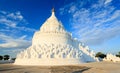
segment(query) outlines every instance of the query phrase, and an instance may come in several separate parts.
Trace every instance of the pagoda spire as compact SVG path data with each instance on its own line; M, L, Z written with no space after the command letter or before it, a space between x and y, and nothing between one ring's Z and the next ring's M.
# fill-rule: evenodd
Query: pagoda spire
M55 12L54 6L52 9L52 12Z
M55 14L55 10L53 6L52 11L52 16L56 15Z

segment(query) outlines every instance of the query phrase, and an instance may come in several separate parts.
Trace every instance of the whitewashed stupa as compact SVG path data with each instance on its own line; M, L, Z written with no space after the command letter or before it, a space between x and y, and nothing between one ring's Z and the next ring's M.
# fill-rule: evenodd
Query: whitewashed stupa
M92 61L96 61L95 55L93 51L92 51L87 47L83 45L82 44L82 43L77 40L73 38L72 37L70 33L65 30L61 22L58 21L56 17L53 8L52 13L52 15L48 18L42 26L41 25L40 31L35 32L35 33L32 40L32 45L30 47L18 54L14 64L19 65L38 65L42 66L42 65L46 66L61 65L71 65L83 63Z
M111 54L107 54L105 58L104 57L103 61L109 61L116 62L120 62L120 57L118 57L115 55Z

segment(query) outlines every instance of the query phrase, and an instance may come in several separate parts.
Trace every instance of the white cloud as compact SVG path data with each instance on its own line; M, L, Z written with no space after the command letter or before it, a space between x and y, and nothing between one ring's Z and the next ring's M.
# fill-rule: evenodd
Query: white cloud
M31 40L31 35L29 37L29 34L26 33L30 33L32 34L35 30L36 32L36 30L31 28L25 27L25 25L29 24L28 23L24 18L19 11L15 12L12 12L0 11L0 49L21 49L25 48L24 49L29 46L31 45L31 41L28 40ZM23 25L24 24L24 27Z
M113 1L111 0L105 0L105 4L107 4Z
M6 14L8 13L4 11L0 11L0 13L5 14Z
M16 22L14 22L5 18L1 18L0 20L0 24L5 24L7 26L15 28L16 26Z
M95 29L95 28L84 32L84 33L81 34L83 35L80 35L82 39L80 40L88 44L93 44L97 45L103 43L105 41L114 37L120 36L120 34L119 36L120 32L118 31L120 31L120 27L114 26L115 27L104 29Z
M21 27L16 27L16 29L18 29L22 31L28 31L32 32L36 31L36 29L30 28L28 28L23 26Z
M71 13L74 13L76 11L76 7L74 6L75 5L71 6L69 11L67 12Z
M0 11L0 54L9 54L14 57L15 57L17 53L25 49L31 45L31 37L34 32L35 30L36 32L36 30L32 28L30 28L25 26L29 24L28 23L24 18L21 13L21 12L18 11L16 12Z
M17 19L18 20L23 20L23 17L20 12L16 12L14 13L10 13L6 16L9 18L11 18L15 20Z
M23 35L23 36L18 39L24 39L28 36L27 35Z
M31 31L29 32L33 31L31 32L37 31L35 29L31 28L25 27L26 23L27 25L28 23L24 18L19 11L12 13L13 12L9 13L11 12L0 11L0 25L4 25L8 27L13 29L17 29L21 31ZM19 25L23 25L24 23L24 26L17 26Z
M62 8L60 8L65 10L62 10L63 15L65 13L69 13L71 17L70 18L70 23L72 27L71 29L73 33L73 35L77 36L81 41L87 44L92 45L97 45L102 43L117 36L120 36L120 10L116 10L116 8L110 4L108 5L103 4L106 3L104 2L109 3L113 1L111 0L99 0L95 3L92 3L90 7L89 5L89 8L86 8L83 4L81 5L78 4L82 1L78 1L71 4L69 4L66 6L65 6ZM86 3L87 4L84 0L85 3L84 4ZM81 6L83 5L83 7Z
M4 43L0 43L0 48L4 49L5 48L25 48L31 45L31 41L30 41L23 39L27 36L26 35L19 37L21 38L16 38L16 39L13 37L11 37L1 33L0 36L0 40L3 41L4 41Z

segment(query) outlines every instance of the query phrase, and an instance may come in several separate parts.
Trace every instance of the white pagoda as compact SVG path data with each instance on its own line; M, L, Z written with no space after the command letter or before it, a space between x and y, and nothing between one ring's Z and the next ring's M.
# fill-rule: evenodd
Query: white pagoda
M18 54L14 64L19 65L33 65L46 66L63 65L73 65L83 63L97 61L97 59L95 57L95 53L92 51L86 46L85 46L80 42L76 39L72 38L71 33L67 32L64 28L61 22L59 22L55 15L54 8L52 11L52 14L45 22L41 27L39 31L35 32L35 33L32 40L32 45L25 50L21 52Z

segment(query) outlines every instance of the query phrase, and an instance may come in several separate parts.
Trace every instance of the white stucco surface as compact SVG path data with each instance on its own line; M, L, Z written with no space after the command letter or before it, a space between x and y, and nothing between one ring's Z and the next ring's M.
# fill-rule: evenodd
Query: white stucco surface
M119 62L120 62L120 57L116 57L115 55L111 54L107 54L105 58L102 60L106 61Z
M25 50L19 53L17 56L16 60L14 64L19 65L69 65L78 64L86 62L89 62L98 61L96 57L95 59L95 53L92 51L86 46L82 45L83 44L76 39L72 38L72 37L71 33L67 32L64 28L61 22L59 22L54 13L54 11L52 11L52 14L45 22L41 27L39 31L35 32L35 33L32 40L32 45Z

